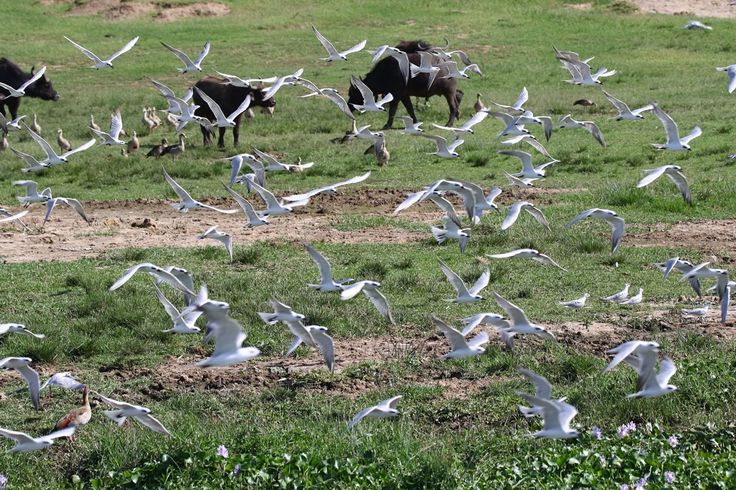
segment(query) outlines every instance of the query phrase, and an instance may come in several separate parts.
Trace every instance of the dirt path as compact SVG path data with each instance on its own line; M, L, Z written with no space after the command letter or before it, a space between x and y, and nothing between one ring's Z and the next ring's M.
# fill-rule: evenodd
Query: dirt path
M632 0L631 2L639 8L641 13L658 13L662 14L687 15L698 17L714 17L727 18L736 17L736 7L730 6L729 0Z

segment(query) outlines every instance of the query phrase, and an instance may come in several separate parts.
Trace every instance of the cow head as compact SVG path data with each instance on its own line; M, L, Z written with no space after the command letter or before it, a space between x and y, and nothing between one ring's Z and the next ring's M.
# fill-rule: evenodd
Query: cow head
M251 94L252 98L252 105L266 108L270 108L275 107L276 103L273 97L267 100L264 100L264 97L268 89L264 84L260 83L253 88L253 90Z
M351 83L349 87L348 94L348 98L347 102L351 112L355 112L355 105L360 105L364 103L364 99L362 95L358 89Z
M50 100L57 101L60 96L54 89L51 83L44 75L26 89L26 92L28 96L40 98L44 100ZM35 71L35 67L31 67L31 77Z

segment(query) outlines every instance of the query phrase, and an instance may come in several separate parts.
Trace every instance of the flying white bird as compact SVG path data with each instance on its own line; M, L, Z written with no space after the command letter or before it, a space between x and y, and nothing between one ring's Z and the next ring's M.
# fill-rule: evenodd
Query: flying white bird
M440 77L444 79L457 78L461 78L468 79L471 77L466 73L469 71L477 74L482 75L482 74L477 64L471 64L466 66L462 69L459 69L456 62L452 61L446 61L440 65L440 68L443 68L447 70L447 74Z
M462 333L447 324L435 316L432 316L433 321L446 338L450 344L452 349L449 353L442 355L439 359L459 359L476 356L485 352L485 348L482 346L489 342L489 338L487 332L482 332L473 338L467 341Z
M531 178L544 178L546 173L546 168L558 162L557 160L552 160L546 163L536 166L533 165L533 160L532 155L524 151L512 150L500 150L496 153L516 157L522 162L522 168L521 172L512 175L516 177Z
M677 187L684 199L688 204L692 204L692 200L687 180L685 176L682 172L682 167L677 165L666 165L652 169L644 170L648 174L638 182L637 187L638 188L644 187L650 184L663 175L667 175L670 179Z
M190 334L200 332L200 328L195 326L197 319L201 316L202 312L198 310L178 310L166 297L156 284L155 286L156 292L158 298L172 322L172 327L161 331L165 333L173 333Z
M246 226L250 228L269 224L266 217L261 215L253 208L252 204L232 189L226 186L224 186L226 190L242 209L248 221Z
M176 275L158 266L151 263L142 263L133 266L126 270L123 274L108 290L112 291L116 290L127 282L138 272L147 272L158 281L165 283L177 290L189 295L194 296L195 294L190 287L186 286Z
M570 114L563 116L560 120L560 128L577 129L575 128L586 129L602 147L606 147L606 143L600 128L592 121L578 121L572 118Z
M358 281L352 284L342 286L341 299L348 300L354 297L362 291L382 316L388 320L391 324L395 324L387 299L378 289L382 285L378 282L374 281Z
M81 204L78 200L69 198L59 197L55 197L57 198L52 198L46 201L47 210L44 219L42 226L46 224L50 217L52 212L55 208L58 203L63 203L70 207L81 217L90 225L91 221L87 216Z
M173 53L186 67L177 69L181 74L193 71L202 71L201 64L204 59L209 53L211 45L209 41L205 43L200 53L194 61L182 51L167 44L161 41L161 44Z
M13 186L25 187L26 191L26 196L17 196L18 201L26 206L30 205L32 203L45 202L52 198L51 189L47 187L39 193L38 190L38 185L35 181L26 180L18 181L11 182Z
M320 273L320 284L308 284L308 287L324 292L332 292L341 291L345 288L346 284L352 282L354 279L345 279L338 281L333 280L331 265L325 257L310 245L305 243L304 246L313 262L317 265Z
M452 132L456 137L461 134L473 134L474 132L472 128L484 120L488 117L489 113L485 111L480 111L476 113L467 121L460 127L452 127L444 126L433 123L431 124L436 128Z
M4 223L19 220L28 214L29 210L25 210L15 214L10 214L6 217L0 218L0 223Z
M528 369L523 368L519 368L518 372L525 376L529 382L533 384L535 388L535 397L542 399L550 400L552 395L552 385L546 378ZM544 411L543 407L538 405L527 407L519 405L519 410L525 417L542 416ZM556 401L563 402L567 399L564 396Z
M215 349L211 356L197 363L197 367L221 367L241 363L252 359L256 357L260 354L260 350L254 347L242 347L243 342L246 340L247 336L242 327L238 322L226 315L222 315L214 320L208 317L209 321L215 340ZM207 304L201 306L206 314L211 305Z
M169 205L181 213L186 213L190 209L198 209L198 208L216 211L225 214L234 214L238 212L237 210L224 210L205 204L193 199L190 194L173 179L168 173L164 167L163 169L164 177L177 195L181 199L181 203L173 203Z
M40 379L38 373L32 368L29 366L33 359L25 357L7 357L0 360L0 369L13 369L19 372L27 383L33 406L36 410L40 410Z
M461 335L466 336L474 330L479 325L491 325L495 327L507 328L509 326L509 322L501 315L494 313L485 312L461 319L464 326Z
M195 91L209 107L216 120L214 125L218 127L235 127L237 117L249 108L251 101L251 97L249 93L241 103L229 116L225 116L219 104L203 91L195 86Z
M117 58L131 49L136 44L140 37L136 37L130 41L118 51L104 61L91 51L87 49L65 36L63 37L78 49L87 57L95 63L90 67L96 69L113 68L112 62Z
M297 80L303 73L304 69L299 69L291 75L289 75L278 77L268 89L263 96L263 101L268 100L273 97L282 86L287 85L295 85Z
M16 89L4 83L0 82L0 88L2 88L9 92L9 95L5 96L0 99L1 100L7 99L13 97L21 97L26 95L25 91L28 87L34 83L44 75L46 70L46 66L44 66L36 72L31 74L33 75Z
M114 407L114 410L104 411L104 414L120 426L122 426L128 418L132 418L151 430L169 436L173 435L165 428L161 422L151 415L152 411L148 408L124 402L106 397L98 393L96 393L100 400L105 403Z
M713 28L697 20L689 20L684 27L684 29L693 30L712 30Z
M495 259L516 258L529 258L544 265L548 265L556 267L564 271L567 271L548 256L537 251L538 250L524 248L523 249L519 249L505 253L499 254L486 254L487 257Z
M370 177L371 173L370 170L364 174L330 185L325 186L309 191L305 193L288 196L282 198L286 201L300 201L304 199L308 199L322 193L332 194L332 195L336 194L339 187L359 183L365 181Z
M676 270L682 274L686 274L693 270L696 267L690 261L682 260L678 257L673 257L662 263L657 263L654 265L663 272L663 277L666 279L672 270ZM702 296L700 283L697 275L692 277L688 278L689 284L698 296Z
M217 229L217 226L213 226L208 229L202 234L197 237L199 240L206 239L212 239L216 240L220 242L224 245L229 256L231 261L233 260L233 249L232 236L229 234L221 231Z
M322 354L328 369L332 373L334 370L334 363L335 359L334 348L334 340L327 334L328 328L317 325L310 325L306 326L299 320L286 320L285 322L294 338L286 354L287 356L292 353L303 343L319 350Z
M441 70L439 66L432 65L434 58L433 54L425 51L419 51L418 53L420 57L420 64L419 66L412 64L410 65L411 77L415 77L423 72L428 75L427 91L429 90L433 83L437 75Z
M630 284L626 283L621 291L609 296L601 298L602 301L610 302L615 303L620 303L627 300L630 286Z
M550 231L550 227L548 222L541 210L528 201L521 201L513 204L509 209L508 213L501 226L501 230L504 231L511 227L518 219L522 211L526 211L528 213L541 225L548 231Z
M708 277L716 279L717 282L716 287L719 299L724 297L725 290L729 282L729 273L724 269L715 269L708 267L709 262L706 262L693 267L689 272L683 273L682 280L689 280L693 278L704 278Z
M484 211L498 211L498 207L494 201L502 192L502 188L495 186L490 189L486 196L483 190L478 184L463 180L456 180L463 186L454 191L463 198L463 204L473 224L479 223ZM472 203L472 217L469 210ZM474 199L469 199L471 194Z
M376 405L366 408L354 416L348 425L348 429L350 429L366 418L384 418L397 416L399 413L396 407L399 401L403 397L399 395L383 401Z
M49 166L59 164L68 163L68 157L72 155L86 150L92 147L96 141L94 138L74 149L59 155L56 152L49 143L29 127L25 127L27 131L32 138L43 150L48 157L38 163Z
M80 382L74 378L70 372L59 372L61 373L56 373L46 380L40 387L40 391L44 390L47 387L54 386L70 390L84 390L85 384Z
M371 62L372 66L380 59L383 54L387 54L395 59L397 62L405 83L408 83L410 77L414 77L411 74L411 65L407 53L399 49L387 45L383 45L373 50L367 50L365 51L373 55Z
M560 305L571 309L579 309L584 307L587 299L590 297L590 293L584 293L584 295L577 299L569 301L563 301L559 302Z
M317 38L328 53L328 58L320 58L321 60L330 62L335 61L347 61L347 55L361 51L365 46L368 41L364 40L345 51L338 52L330 41L325 38L313 25L312 28Z
M511 145L519 143L526 143L548 158L555 160L549 153L546 149L533 135L527 134L522 134L513 137L507 140L502 141L501 144L506 145Z
M464 140L456 138L449 143L446 138L436 135L422 134L420 135L435 142L437 149L436 151L430 154L445 158L457 158L461 155L454 150L464 143Z
M46 448L52 445L54 440L60 438L68 438L72 436L76 429L75 425L61 430L56 431L44 436L34 438L25 433L0 428L0 435L13 440L16 442L15 446L9 449L7 453L24 452L30 452Z
M510 320L510 325L506 328L499 328L502 339L510 349L513 349L513 337L517 334L531 334L547 340L555 340L555 336L541 326L531 323L523 310L499 295L498 293L494 292L494 297L497 303L506 313Z
M109 134L103 131L95 129L91 127L89 128L93 133L102 138L100 145L127 145L126 141L120 139L120 136L123 130L123 123L121 114L119 109L111 115L111 125Z
M438 244L443 244L448 239L453 239L458 240L461 253L464 253L466 247L470 236L470 228L462 228L456 216L454 220L450 215L444 215L443 220L444 228L431 226L431 232Z
M603 89L603 93L606 97L616 109L619 113L615 120L628 120L637 121L645 118L641 114L654 108L653 104L649 104L635 110L631 110L627 104L607 92Z
M736 64L723 67L717 67L716 70L726 72L729 78L728 92L733 93L736 88Z
M527 88L524 86L520 93L515 102L511 105L504 105L496 103L492 101L490 102L498 107L513 111L522 113L526 110L522 107L528 100L529 96Z
M25 325L13 323L6 323L4 324L0 324L0 336L10 333L22 334L34 337L38 339L44 339L46 335L34 333L27 329Z
M273 193L254 182L251 182L251 187L256 191L267 206L266 210L258 212L261 218L285 214L292 212L294 208L306 205L309 201L309 198L291 202L286 202L277 200Z
M361 113L370 112L378 112L385 111L384 105L392 101L394 96L390 93L383 96L380 100L376 101L372 90L359 78L355 76L351 76L351 85L358 89L363 99L363 104L358 104L360 105L353 104L353 107Z
M265 312L258 312L258 315L266 324L273 325L279 322L300 321L306 319L305 315L294 312L294 311L291 307L272 298L269 302L274 311L273 313Z
M612 228L612 253L615 253L624 234L625 224L624 219L620 217L613 211L605 209L596 208L592 208L582 212L569 223L565 226L568 228L580 221L587 218L593 218L602 219L609 223Z
M662 123L667 135L667 140L665 144L652 144L653 147L657 149L675 151L690 151L689 142L702 134L702 130L699 126L695 126L691 132L686 137L680 137L678 127L674 120L655 103L653 103L653 111L656 116Z
M411 135L419 135L425 131L419 127L424 123L420 122L414 122L412 118L408 116L402 116L398 119L400 119L404 125L404 129L400 130L401 133Z
M298 164L288 164L280 162L277 158L270 154L259 150L256 148L252 148L255 155L263 161L265 165L264 168L267 171L280 172L278 171L297 172L301 172L313 166L314 162L301 163L301 157Z
M299 97L306 98L315 96L319 96L328 99L338 106L339 109L348 117L353 120L355 120L355 116L351 112L350 107L346 100L341 96L337 89L326 87L328 88L319 88L312 82L303 78L296 78L296 84L303 86L312 92Z
M255 84L264 83L273 83L277 81L278 77L261 78L243 79L237 76L223 73L218 71L215 72L225 80L225 84L243 88L252 88Z
M464 303L480 301L486 298L477 294L488 285L490 278L490 270L486 268L476 281L471 288L468 288L460 277L445 264L442 260L438 259L442 271L451 285L457 293L457 297L446 301L458 303Z
M594 86L602 84L601 78L609 77L616 74L616 70L610 71L603 67L594 73L591 72L591 68L588 62L594 58L583 61L578 58L576 53L568 52L560 52L556 50L558 59L560 60L564 68L568 70L573 79L564 81L576 85ZM571 54L576 56L569 56Z
M544 420L544 425L542 430L531 435L538 438L567 439L579 437L579 432L570 428L570 424L572 420L579 412L570 404L556 400L544 399L521 392L517 392L517 394L535 407L539 407L542 412L542 416Z

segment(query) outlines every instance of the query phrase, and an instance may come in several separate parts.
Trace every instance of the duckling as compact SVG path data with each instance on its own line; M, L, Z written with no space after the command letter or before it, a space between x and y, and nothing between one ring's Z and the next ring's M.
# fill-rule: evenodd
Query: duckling
M63 131L60 127L57 130L57 143L62 153L70 151L73 149L71 144L63 135Z
M90 118L90 122L89 127L98 131L101 131L101 128L95 122L94 117L91 113Z
M7 138L7 132L3 130L2 134L2 138L0 141L0 151L4 151L4 150L8 149L9 145Z
M384 166L388 164L390 159L390 154L386 147L385 142L381 141L380 147L376 148L375 154L379 166Z
M160 144L153 147L151 149L146 155L147 157L151 157L152 156L156 158L160 158L161 155L164 150L167 146L168 142L166 138L163 138L160 143Z
M140 143L135 130L132 131L132 136L128 143L127 144L127 154L130 154L136 152L140 147Z
M158 127L162 125L162 121L158 115L157 116L157 111L155 107L150 107L149 110L149 118L155 123L156 127Z
M42 129L40 125L38 124L36 112L33 115L33 120L32 124L29 128L39 135L41 135Z
M167 124L171 130L175 130L178 125L179 121L179 117L176 115L171 113L167 113L165 119L165 120Z
M170 155L174 158L185 152L185 143L186 135L183 133L179 133L179 143L176 145L170 145L165 147L160 155Z
M54 430L61 430L70 427L78 427L86 424L91 420L92 412L89 400L89 387L85 385L83 393L83 402L82 406L72 410L62 417L57 423ZM71 435L68 440L73 441L75 436Z
M486 107L483 103L481 99L481 94L477 92L477 96L476 101L474 105L474 109L476 113L486 109Z

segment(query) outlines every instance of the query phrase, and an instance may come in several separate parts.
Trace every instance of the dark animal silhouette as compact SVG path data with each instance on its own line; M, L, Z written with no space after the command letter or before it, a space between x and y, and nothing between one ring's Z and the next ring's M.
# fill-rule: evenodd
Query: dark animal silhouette
M0 81L12 87L18 87L31 78L34 73L35 67L32 67L30 73L24 73L18 65L5 58L0 58ZM45 75L25 89L26 96L40 98L44 100L50 100L57 101L59 97L58 93L54 90L52 85ZM6 105L13 119L17 117L21 97L10 97L0 100L0 111L6 116ZM4 97L9 94L6 90L0 88L0 95Z
M226 117L239 107L247 95L251 94L251 106L275 107L275 99L263 100L264 93L262 85L254 88L238 87L226 84L223 79L212 77L205 77L197 82L195 86L205 93L219 105ZM211 121L217 120L206 103L195 90L193 97L195 104L200 105L194 114L203 117ZM242 113L235 120L236 125L233 129L233 137L234 145L238 146L239 128L243 115ZM212 145L211 133L205 127L201 127L204 145ZM224 148L224 135L227 128L219 128L218 147Z
M457 80L453 78L444 79L440 78L449 72L443 67L428 90L427 86L429 74L423 73L410 79L407 85L397 62L393 57L388 56L378 62L375 66L362 80L373 92L377 97L389 93L393 94L393 99L388 105L388 120L383 129L388 129L392 127L399 102L403 104L413 121L417 120L410 97L412 96L428 98L437 95L446 97L450 112L449 119L446 125L451 127L460 115L459 108L463 96L463 92L457 88ZM421 40L415 41L401 41L396 48L406 52L410 62L416 65L420 65L420 56L417 52L430 50L433 46ZM349 97L348 102L353 111L353 104L360 104L364 101L358 90L351 85L348 93Z

